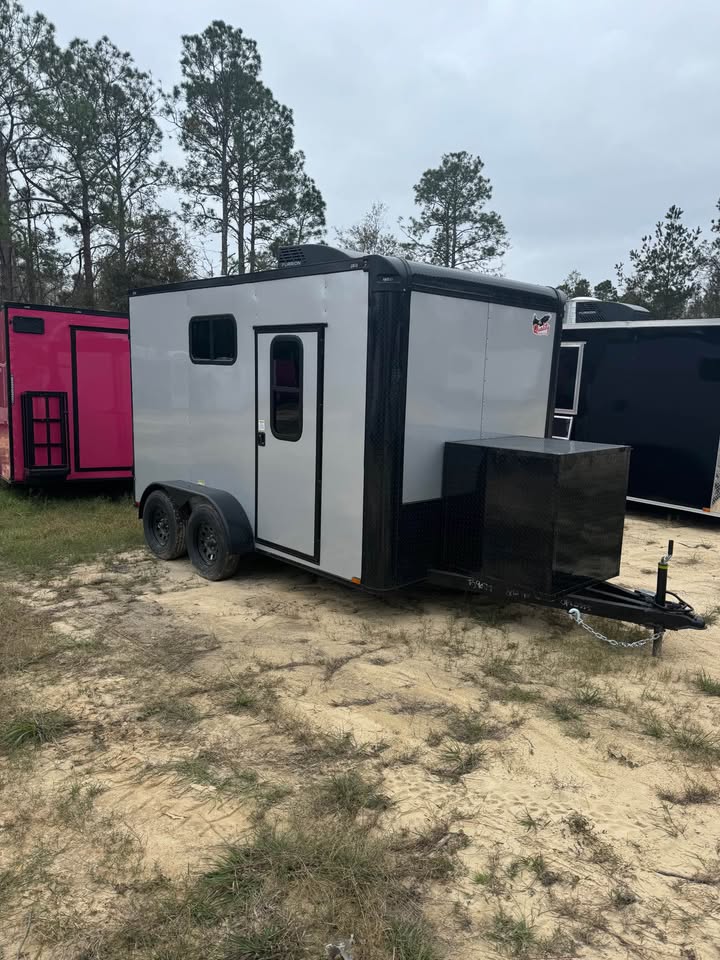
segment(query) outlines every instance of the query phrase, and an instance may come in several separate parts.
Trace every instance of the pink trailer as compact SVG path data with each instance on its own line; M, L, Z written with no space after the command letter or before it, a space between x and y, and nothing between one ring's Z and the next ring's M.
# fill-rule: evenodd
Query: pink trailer
M7 303L0 314L0 479L12 484L47 482L128 478L132 476L133 460L129 336L129 323L127 315L62 307Z

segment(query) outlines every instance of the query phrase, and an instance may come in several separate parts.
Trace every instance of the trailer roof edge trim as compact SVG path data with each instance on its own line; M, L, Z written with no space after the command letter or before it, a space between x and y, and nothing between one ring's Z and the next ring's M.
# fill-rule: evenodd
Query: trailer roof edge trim
M707 326L720 326L720 318L697 319L687 318L682 319L641 321L637 320L618 321L580 322L563 323L563 330L567 331L576 330L581 331L587 329L639 329L662 328L687 328Z
M565 303L564 295L552 287L534 285L473 272L404 260L400 258L375 255L365 255L355 258L345 255L343 258L246 274L184 281L164 285L136 288L129 291L130 298L160 293L183 292L275 280L358 270L371 273L380 288L393 280L403 281L413 291L501 303L560 313ZM336 253L329 248L329 255Z
M83 307L41 304L15 301L0 301L0 308L5 308L33 310L40 310L50 312L56 312L68 314L78 314L84 316L92 316L128 319L128 313L110 311L87 307Z

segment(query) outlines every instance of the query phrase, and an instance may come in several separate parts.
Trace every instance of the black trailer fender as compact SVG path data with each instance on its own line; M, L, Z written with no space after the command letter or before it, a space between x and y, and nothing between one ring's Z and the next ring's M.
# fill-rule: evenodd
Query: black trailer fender
M230 552L237 555L244 555L254 551L254 535L246 513L239 501L228 492L196 483L181 481L162 481L151 484L146 488L138 505L139 517L142 518L145 503L149 495L155 490L162 490L171 498L186 520L192 511L193 504L199 502L210 504L217 512L223 523L228 541Z

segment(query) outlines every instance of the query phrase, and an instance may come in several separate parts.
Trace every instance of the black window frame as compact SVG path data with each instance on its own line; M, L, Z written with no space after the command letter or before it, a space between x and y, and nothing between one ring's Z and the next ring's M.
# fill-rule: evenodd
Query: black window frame
M580 390L584 355L585 341L566 341L561 344L561 351L573 349L577 352L575 368L575 374L573 386L573 403L572 408L561 407L556 405L554 413L563 415L574 416L578 415L578 410ZM560 370L558 365L558 391L560 386Z
M237 360L237 324L234 315L227 313L221 314L199 315L192 316L189 321L188 330L188 346L190 359L193 364L202 365L219 365L230 366L235 364ZM219 359L207 358L198 358L193 355L193 324L200 321L209 323L209 334L210 354L213 354L214 337L213 330L214 326L213 322L219 320L232 320L233 340L233 354L232 359L223 358Z
M284 334L278 334L272 338L269 347L269 364L270 368L269 383L269 416L271 433L276 439L287 442L297 442L302 438L304 427L303 417L304 369L304 345L302 340L299 336ZM275 382L274 357L274 348L277 343L292 343L298 345L299 354L298 377L298 388L278 387ZM297 436L287 436L277 432L275 428L275 394L297 392L298 398L298 431Z

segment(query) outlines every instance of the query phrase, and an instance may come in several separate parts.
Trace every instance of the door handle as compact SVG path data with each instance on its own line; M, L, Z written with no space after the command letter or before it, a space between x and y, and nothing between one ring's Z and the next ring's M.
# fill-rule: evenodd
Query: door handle
M262 447L266 446L266 435L264 431L258 431L257 436L257 446Z

